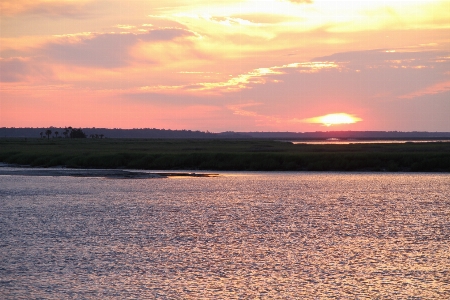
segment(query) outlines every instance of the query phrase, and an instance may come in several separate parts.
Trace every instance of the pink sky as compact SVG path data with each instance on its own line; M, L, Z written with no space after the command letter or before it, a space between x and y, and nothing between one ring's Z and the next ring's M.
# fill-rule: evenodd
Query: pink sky
M256 0L238 1L168 0L162 1L76 0L59 1L49 0L3 0L0 5L0 127L44 127L55 126L123 128L154 128L223 131L289 131L346 130L450 131L450 1L394 1ZM320 116L344 113L354 118L354 123L327 126L317 121Z

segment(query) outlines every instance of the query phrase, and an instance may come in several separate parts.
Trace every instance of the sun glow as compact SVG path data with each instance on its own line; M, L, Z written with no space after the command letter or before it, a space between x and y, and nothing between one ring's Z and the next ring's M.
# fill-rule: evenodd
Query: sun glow
M320 123L326 126L338 125L345 124L352 124L357 122L362 121L362 119L346 113L335 113L333 114L329 114L322 116L305 119L304 121L308 123Z

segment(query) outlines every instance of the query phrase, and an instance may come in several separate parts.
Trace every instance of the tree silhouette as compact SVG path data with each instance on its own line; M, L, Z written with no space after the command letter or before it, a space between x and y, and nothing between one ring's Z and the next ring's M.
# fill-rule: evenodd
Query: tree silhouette
M66 139L68 137L69 133L69 129L67 128L66 127L63 133L63 134L65 137Z
M85 133L81 130L81 128L79 129L72 129L70 133L70 138L85 138L87 137ZM71 128L70 126L69 128Z
M57 131L54 132L56 139L58 136L59 132Z
M40 132L40 135L42 139L44 133L42 132Z
M52 133L53 132L49 129L48 128L45 132L46 136L47 134L48 140L49 138Z
M101 139L105 136L102 134L99 135Z

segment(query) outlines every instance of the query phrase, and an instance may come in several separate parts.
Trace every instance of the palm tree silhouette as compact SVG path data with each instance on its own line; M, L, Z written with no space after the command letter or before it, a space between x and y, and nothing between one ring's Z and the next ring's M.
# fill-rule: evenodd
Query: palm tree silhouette
M63 133L63 134L65 137L66 139L68 137L69 133L69 129L67 128L66 127Z
M58 136L59 132L57 131L54 132L56 139Z
M52 133L53 132L49 129L48 128L45 132L45 133L47 136L49 140L49 137Z
M42 139L44 133L42 132L40 132L40 135Z

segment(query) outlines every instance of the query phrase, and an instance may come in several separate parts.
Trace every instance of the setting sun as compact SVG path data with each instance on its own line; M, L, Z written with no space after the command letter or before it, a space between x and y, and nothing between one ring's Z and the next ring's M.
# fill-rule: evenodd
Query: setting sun
M349 114L343 113L335 113L333 114L329 114L322 116L305 119L304 121L308 123L321 123L326 126L338 125L345 124L352 124L357 122L362 121L362 119Z

